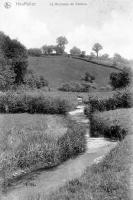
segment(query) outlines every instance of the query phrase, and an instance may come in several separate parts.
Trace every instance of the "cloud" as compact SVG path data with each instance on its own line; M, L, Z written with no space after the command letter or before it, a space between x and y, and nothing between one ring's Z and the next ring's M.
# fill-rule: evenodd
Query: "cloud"
M132 53L133 51L133 36L132 38L133 32L133 15L129 13L128 17L122 14L115 11L112 11L111 15L113 16L109 22L102 23L104 24L100 28L89 26L83 24L77 27L72 31L67 33L67 37L69 41L69 46L68 44L67 50L73 46L76 46L88 52L90 52L93 44L97 42L98 42L102 44L104 48L103 52L106 52L112 55L116 52L117 52L124 56L124 57L131 58L133 57Z
M43 44L43 40L44 42L47 37L47 41L50 41L51 39L51 35L49 30L46 24L43 22L37 19L35 19L31 17L29 8L25 8L21 7L22 8L12 8L8 10L4 9L3 10L0 14L0 30L4 32L12 38L16 38L26 45L28 47L41 47Z
M27 48L34 47L40 47L44 44L54 44L58 36L62 35L66 36L69 42L67 46L67 51L74 46L76 46L90 53L92 46L96 41L102 44L104 48L101 52L102 53L106 52L112 55L113 53L118 52L123 56L129 58L133 58L132 51L133 53L133 13L133 0L110 0L106 1L102 0L86 0L89 6L85 8L76 7L70 8L72 9L67 8L49 7L49 0L44 1L42 0L38 0L37 3L39 5L33 8L27 6L23 7L18 7L14 6L10 9L5 9L4 7L0 7L0 30L4 32L12 38L16 38L22 42ZM83 12L80 14L81 10Z

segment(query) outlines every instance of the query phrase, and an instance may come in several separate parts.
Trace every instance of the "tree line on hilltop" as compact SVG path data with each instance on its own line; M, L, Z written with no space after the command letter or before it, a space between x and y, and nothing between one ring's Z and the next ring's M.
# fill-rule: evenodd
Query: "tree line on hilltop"
M25 46L15 39L11 39L10 37L6 35L2 32L0 32L0 90L4 90L3 91L17 88L20 86L31 88L33 89L36 88L38 89L43 87L48 86L48 81L42 76L44 75L37 74L32 70L28 68L28 56L39 56L43 54L45 55L49 55L53 53L62 55L65 54L65 47L68 43L68 40L63 36L58 37L56 41L57 45L44 45L41 50L37 48L29 49L27 50ZM111 83L113 89L124 87L129 84L130 80L130 78L129 78L131 74L129 69L128 68L123 70L123 72L117 73L112 73L110 76L110 85ZM91 76L87 71L84 78L85 83L83 84L82 85L81 89L87 91L88 91L88 83L85 82L89 82L92 84L95 78L95 77ZM71 56L72 55L78 55L83 57L87 56L86 55L85 51L81 51L78 47L73 47L70 51ZM95 58L100 58L99 53L102 49L103 48L101 44L97 43L91 48L96 53ZM126 64L127 60L123 58L118 54L115 54L113 59L117 62L118 60L124 63L125 62ZM108 59L109 58L108 54L103 54L105 55L102 55L104 59ZM73 87L79 88L79 85L75 84L77 85ZM68 87L68 85L64 87Z

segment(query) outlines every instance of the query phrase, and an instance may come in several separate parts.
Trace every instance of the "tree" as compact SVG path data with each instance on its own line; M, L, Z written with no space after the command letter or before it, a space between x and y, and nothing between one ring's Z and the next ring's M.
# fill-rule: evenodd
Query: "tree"
M75 46L70 50L70 54L73 55L81 55L81 50Z
M13 86L15 78L15 74L13 70L12 69L11 65L9 63L8 64L4 58L0 57L0 90L5 90L9 89Z
M61 50L61 54L64 53L66 43L67 45L68 43L68 41L66 37L62 36L61 36L57 38L56 41L57 45Z
M0 32L0 50L1 50L3 54L5 59L11 63L13 71L14 71L15 75L15 79L14 83L18 85L22 83L23 83L24 76L26 72L28 64L28 55L27 50L19 41L10 39L10 37L5 35L4 33Z
M98 43L95 43L93 47L92 46L92 50L96 52L97 58L99 55L99 51L103 49L102 45Z

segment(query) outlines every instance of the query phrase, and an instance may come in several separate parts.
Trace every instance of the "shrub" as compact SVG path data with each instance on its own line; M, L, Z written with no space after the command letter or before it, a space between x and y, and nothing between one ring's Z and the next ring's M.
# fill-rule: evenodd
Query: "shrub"
M102 137L101 136L115 140L120 140L125 139L123 138L127 135L127 131L123 128L120 125L116 124L109 126L107 126L104 122L104 121L97 119L93 116L92 116L90 120L90 132L92 137L100 137L98 136Z
M124 68L122 72L116 73L115 72L111 73L110 78L110 85L114 88L112 89L123 88L129 86L131 82L131 75L132 73L130 69L126 68Z
M30 70L31 71L27 71L29 72L25 75L24 81L24 85L29 87L30 88L34 89L35 88L39 89L43 87L48 86L48 81L41 75L37 74Z
M90 132L92 136L102 136L107 137L113 139L117 139L121 140L131 131L132 127L132 122L131 117L133 113L133 108L128 108L130 109L119 109L102 112L91 113L90 118L89 116L90 122Z
M87 71L81 79L87 82L88 82L92 83L95 79L95 76L92 75L88 72Z

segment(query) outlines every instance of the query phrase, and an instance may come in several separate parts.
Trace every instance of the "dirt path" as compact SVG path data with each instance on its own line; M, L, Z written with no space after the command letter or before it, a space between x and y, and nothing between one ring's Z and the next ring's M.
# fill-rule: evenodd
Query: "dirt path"
M33 195L37 193L43 193L46 195L60 187L72 179L80 177L86 168L91 165L95 162L99 162L109 151L112 148L116 145L116 143L108 141L107 141L103 138L90 138L89 135L89 130L88 128L86 133L87 145L87 151L85 154L81 155L74 159L71 159L65 162L59 166L50 170L46 171L41 170L36 172L31 173L28 175L23 176L23 178L12 183L8 188L7 193L3 193L1 196L0 200L27 200L29 196ZM81 107L76 110L69 113L72 117L74 119L78 122L78 121L88 125L88 122L83 113L83 111L84 107Z

